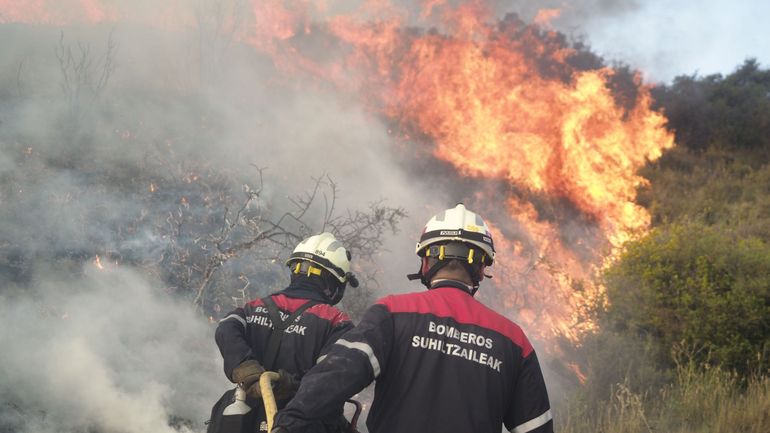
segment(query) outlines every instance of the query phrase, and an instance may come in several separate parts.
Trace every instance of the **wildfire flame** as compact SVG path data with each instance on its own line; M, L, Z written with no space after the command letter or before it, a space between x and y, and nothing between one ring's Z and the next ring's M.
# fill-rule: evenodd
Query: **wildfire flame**
M583 373L581 370L579 365L575 363L567 363L566 365L569 370L573 372L576 378L578 379L580 383L585 384L587 380L587 377Z
M397 124L402 141L426 147L435 158L450 164L460 175L470 177L484 185L472 199L473 209L496 223L492 231L499 251L494 282L507 306L515 309L518 320L539 336L565 335L576 340L582 331L594 327L584 311L601 298L601 288L594 283L594 274L615 257L623 243L644 233L649 224L649 213L634 203L636 188L646 181L635 172L674 144L672 134L665 130L665 118L651 109L650 89L638 77L633 84L634 96L628 103L620 104L611 84L616 72L609 68L577 69L569 62L574 53L556 34L511 18L495 23L482 0L470 0L455 7L444 0L425 0L415 14L381 0L371 0L347 14L332 14L326 1L265 1L252 1L252 16L240 26L235 38L273 57L277 69L329 81L343 91L358 94L367 108ZM34 1L0 0L0 22L66 23L111 21L130 15L114 3L101 0ZM302 52L304 38L315 38L346 49L322 59ZM195 25L194 15L180 12L146 19L150 24L175 20L169 25L175 29ZM558 16L558 10L545 10L538 14L540 24ZM435 31L419 31L416 22Z

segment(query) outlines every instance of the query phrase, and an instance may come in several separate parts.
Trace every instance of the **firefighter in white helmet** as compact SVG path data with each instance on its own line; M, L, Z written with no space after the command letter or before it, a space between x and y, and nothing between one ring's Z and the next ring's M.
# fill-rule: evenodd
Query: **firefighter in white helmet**
M347 315L334 306L342 299L347 285L358 287L357 279L350 271L351 253L330 233L326 232L305 239L298 244L286 262L291 272L290 283L284 290L263 298L254 300L230 313L220 321L216 331L216 341L224 360L224 371L228 379L244 388L249 396L248 403L255 406L260 402L259 378L265 370L278 371L281 377L275 385L274 392L279 408L289 400L296 390L302 377L341 335L354 327ZM338 408L314 424L313 431L340 431L344 424L341 402ZM214 424L217 418L215 405L208 431L212 433L223 433L223 428Z
M407 275L410 280L418 279L430 289L434 278L441 270L448 266L452 268L463 267L466 272L469 284L468 291L474 296L484 275L484 268L493 264L495 256L495 251L491 235L486 224L480 216L466 209L463 204L459 204L454 208L446 210L434 216L428 221L416 246L416 254L422 258L421 266L418 273Z
M436 215L428 221L415 249L421 260L420 271L408 278L421 280L429 290L385 297L367 310L359 325L337 341L324 359L303 378L302 386L294 398L276 417L273 433L304 432L312 420L322 418L346 399L376 380L375 393L367 421L370 433L420 433L443 432L499 433L502 426L514 433L552 433L553 425L547 392L536 354L520 327L482 304L473 297L485 275L485 268L495 263L495 249L489 229L481 217L460 204Z

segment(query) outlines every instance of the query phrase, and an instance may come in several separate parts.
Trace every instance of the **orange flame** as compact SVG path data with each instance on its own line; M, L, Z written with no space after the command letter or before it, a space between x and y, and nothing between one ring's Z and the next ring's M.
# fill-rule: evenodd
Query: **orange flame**
M578 379L581 384L585 384L587 380L587 377L583 373L579 365L575 363L567 363L566 366L568 369L574 373L576 378Z
M602 298L602 289L594 283L596 272L615 256L623 244L647 230L650 215L634 202L636 188L646 181L635 172L674 144L672 134L665 129L665 117L651 110L650 89L635 78L636 97L630 107L621 106L611 90L612 69L577 70L567 63L574 51L559 43L558 36L510 20L495 27L487 24L487 9L475 1L443 13L445 33L410 35L396 19L360 25L353 18L335 19L330 28L335 35L359 50L347 59L348 65L367 71L366 102L398 122L404 131L412 131L433 141L433 155L454 165L461 174L481 179L504 180L512 190L501 198L498 191L481 192L474 200L482 215L493 214L495 206L503 206L524 235L510 240L511 230L498 229L494 236L500 247L499 262L493 271L504 278L494 279L508 306L516 309L518 318L542 336L565 335L576 340L581 332L595 327L586 312ZM574 224L583 234L568 236ZM432 12L443 3L429 2ZM535 207L533 200L547 203Z

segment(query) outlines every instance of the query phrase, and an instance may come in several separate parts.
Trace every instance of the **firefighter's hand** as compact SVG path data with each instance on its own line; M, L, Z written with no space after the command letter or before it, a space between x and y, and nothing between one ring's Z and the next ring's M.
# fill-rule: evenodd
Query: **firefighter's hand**
M256 360L248 360L241 363L241 364L234 368L232 374L233 382L241 384L248 392L250 387L256 383L258 388L259 377L265 372L264 367Z
M287 400L293 397L296 393L299 387L300 381L292 374L284 370L279 370L279 377L273 384L274 395L277 401Z

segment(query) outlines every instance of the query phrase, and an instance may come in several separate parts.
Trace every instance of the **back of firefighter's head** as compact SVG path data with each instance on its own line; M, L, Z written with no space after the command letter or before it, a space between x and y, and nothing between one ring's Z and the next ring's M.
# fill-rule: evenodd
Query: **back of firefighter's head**
M472 287L471 293L475 293L480 282L484 277L484 269L493 264L495 256L493 241L488 227L480 216L466 209L462 203L455 207L448 209L434 216L428 221L416 246L416 253L421 259L421 267L419 273L410 275L410 279L419 279L430 289L435 279L455 279Z
M336 304L343 298L347 283L354 287L358 287L358 280L350 271L351 254L330 232L323 233L306 238L298 244L289 258L286 262L292 273L292 281L299 279L307 279L312 282L313 286L317 287L325 299L332 305Z

